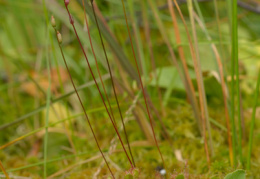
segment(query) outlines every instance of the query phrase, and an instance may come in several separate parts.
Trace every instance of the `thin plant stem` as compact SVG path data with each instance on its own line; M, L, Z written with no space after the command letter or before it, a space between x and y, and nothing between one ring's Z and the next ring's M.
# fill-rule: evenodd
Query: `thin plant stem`
M193 95L191 91L191 87L190 87L185 75L183 75L183 70L180 66L178 62L172 47L171 46L168 36L166 35L167 33L166 29L165 29L162 21L159 15L159 13L156 5L154 2L154 0L148 0L149 5L150 3L151 9L154 14L155 19L158 25L158 27L165 42L167 46L173 63L177 70L184 85L187 93L188 99L190 100L192 108L193 108L195 118L197 119L197 122L199 122L200 116L199 108L198 108L196 100L196 96Z
M140 32L139 28L137 26L136 19L134 11L134 4L133 0L128 0L128 7L131 20L130 20L132 27L133 32L133 36L135 44L137 57L139 59L138 61L140 65L141 72L143 75L143 83L145 84L147 80L148 75L147 68L147 64L146 64L144 55L143 46L141 39Z
M127 27L129 37L131 44L131 46L134 58L138 73L140 85L141 85L142 91L144 97L146 108L150 122L150 123L152 130L153 136L158 150L162 161L165 168L165 165L163 157L161 152L155 135L154 128L153 126L150 112L148 108L148 104L146 98L146 96L144 88L142 81L140 72L137 61L134 49L131 35L128 23L125 7L124 0L121 0L123 8L125 20Z
M4 174L6 178L6 179L10 179L10 178L3 165L1 161L0 162L0 167Z
M117 134L124 151L130 164L132 168L134 168L132 162L129 157L119 133L117 128L110 114L106 104L102 95L99 87L96 80L91 67L87 57L86 53L80 40L76 29L75 27L73 18L69 11L68 6L64 0L65 4L65 5L69 18L70 22L73 28L74 32L76 36L82 51L87 62L87 64L91 73L92 77L94 80L99 93L105 107L108 115L113 126Z
M198 87L199 95L199 99L201 107L202 118L205 118L206 124L207 129L209 137L209 141L210 147L212 154L214 153L211 134L211 129L209 119L208 111L207 106L207 102L205 88L204 86L202 72L201 67L199 50L195 22L194 17L193 4L191 0L188 0L188 7L190 20L192 29L192 33L194 45L194 50L196 57L194 60L194 67L197 78Z
M237 106L238 122L238 144L238 150L240 163L243 165L242 146L242 131L241 118L241 114L240 103L241 105L240 93L239 74L239 69L238 50L238 34L237 15L237 0L234 0L232 6L232 60L233 60L235 64L236 81L236 85L237 103L236 101L238 108Z
M57 73L58 75L58 79L60 87L61 93L64 94L65 94L64 86L61 78L61 74L60 69L59 67L57 58L54 45L53 37L50 31L49 30L49 34L52 50L53 56ZM69 142L75 154L76 152L77 154L77 150L75 144L72 142L76 140L72 137L74 133L74 131L72 126L72 122L71 120L69 121L70 127L72 130L71 134L70 134L68 127L66 123L63 124L65 125L63 125L66 131L66 134ZM69 107L68 108L68 103L67 101L65 102L66 114L68 116L70 116Z
M192 81L189 74L188 69L188 65L187 65L185 56L183 48L181 45L181 39L180 32L178 26L177 20L173 6L173 4L172 0L168 0L168 7L171 15L174 28L175 35L176 37L176 41L178 45L178 50L181 61L183 66L184 72L184 74L187 80L187 83L190 89L192 95L190 96L193 98L195 111L198 111L198 106L196 98L194 86L193 87ZM201 126L200 116L199 118L198 116L197 120L198 126L200 130L200 132L202 131ZM195 115L196 117L196 114Z
M236 50L237 46L236 43L237 39L236 32L237 31L235 27L236 23L234 25L234 21L237 21L236 12L236 10L235 9L235 13L232 8L237 9L233 7L233 3L235 7L236 5L236 0L233 1L235 2L227 1L229 2L228 7L229 7L230 17L232 21L231 30L232 28L231 35L232 44L231 60L231 78L232 76L231 85L231 113L232 131L232 138L234 161L234 167L236 167L237 163L237 153L236 148L237 150L236 143L236 134L235 117L235 69L237 54Z
M98 21L97 20L95 9L93 5L93 1L91 1L91 4L95 20L98 30L102 46L105 56L111 80L111 82L113 90L117 105L119 111L120 117L124 132L126 140L132 161L134 166L135 166L135 162L133 157L130 145L128 138L128 137L125 126L123 119L122 111L121 110L118 99L114 83L114 81L111 68L109 62L106 51L102 35L101 34L101 33ZM89 38L91 39L90 35ZM83 3L84 5L84 2ZM94 54L94 51L93 52Z
M198 96L201 98L199 98L201 110L202 128L203 132L204 142L204 146L206 154L208 165L210 164L210 156L209 154L207 141L206 134L206 116L207 116L205 112L206 109L204 109L205 105L205 92L202 90L204 89L202 77L201 72L199 68L199 63L198 63L194 47L192 43L191 37L188 30L185 20L178 4L176 0L174 0L174 3L178 11L182 21L184 24L185 30L188 38L189 44L190 49L192 57L194 64L195 74L196 72L198 86L200 95ZM189 11L193 9L190 6L189 5ZM210 129L208 132L209 132L210 135ZM192 2L187 1L190 3ZM210 139L211 141L211 138Z
M48 177L47 176L47 158L48 142L48 135L49 119L49 111L51 103L50 99L51 93L51 83L50 66L49 59L47 58L48 77L49 86L47 90L46 111L45 124L45 128L44 145L44 178ZM48 52L47 48L46 51Z
M254 103L252 115L250 130L248 146L248 150L247 163L247 170L250 170L251 164L251 158L253 142L253 138L255 122L256 111L258 100L259 95L260 81L260 69L258 73L258 78L255 92L254 97L254 101L255 99Z
M48 74L48 86L46 98L46 109L45 124L45 128L44 145L44 151L43 155L44 159L44 163L43 178L46 179L47 175L47 166L48 142L48 137L49 113L51 102L51 78L50 65L50 61L48 51L48 38L46 38L46 63ZM43 0L43 8L45 13L46 23L46 37L48 37L49 31L49 25L48 14L46 9L45 0Z
M163 105L162 98L162 94L158 84L159 82L159 76L156 72L156 64L153 51L152 42L150 36L150 29L149 20L147 16L147 9L146 7L147 5L145 1L141 1L143 10L144 28L145 37L146 37L148 49L149 51L149 55L151 59L151 63L152 69L154 73L154 77L156 81L156 89L159 97L159 101L162 113L165 117L166 111L165 113L165 109Z
M85 7L84 2L84 0L82 0L82 2L84 10L84 14L85 22L87 27L88 35L91 47L91 48L95 61L98 73L103 89L108 103L110 110L111 114L115 124L116 124L116 121L114 116L113 111L111 107L111 104L109 98L107 94L107 92L104 85L101 75L99 68L98 62L97 61L96 54L95 54L93 46L92 41L90 34L90 31L87 18L86 15Z
M18 142L19 141L24 139L29 136L36 134L36 133L41 131L45 129L45 125L44 127L39 128L32 131L9 142L1 146L0 145L0 150L2 150L9 146ZM69 120L69 121L74 118L79 117L85 114L83 112L76 115L73 115L64 119L59 120L53 123L49 124L49 127L51 127L64 122ZM89 110L86 112L89 113L100 112L106 109L104 108L106 107L101 107L103 108L100 108ZM118 106L112 105L112 108L114 108ZM79 91L78 88L77 91Z
M84 106L82 101L80 97L77 89L72 78L71 74L66 61L62 48L60 42L59 44L58 42L59 46L62 56L63 60L65 65L70 78L72 84L77 96L81 106L85 115L85 117L88 123L91 130L91 132L93 136L99 150L104 160L105 161L108 168L113 178L115 179L115 178L112 172L104 155L101 149L96 136L93 129L87 114ZM55 29L56 34L59 32ZM57 35L56 36L58 41L60 40L58 38Z
M233 166L233 159L232 140L230 132L230 120L228 108L228 94L227 87L225 82L223 68L223 64L220 56L216 46L213 42L211 45L211 47L216 58L217 63L218 65L222 91L224 104L225 110L225 115L227 131L228 141L229 146L229 150L230 160L231 166ZM197 9L200 18L194 13L195 18L202 29L206 35L208 41L212 41L212 39L209 34L206 27L205 28L205 23L204 19L202 15L199 7L197 1L193 1L195 2L195 6Z

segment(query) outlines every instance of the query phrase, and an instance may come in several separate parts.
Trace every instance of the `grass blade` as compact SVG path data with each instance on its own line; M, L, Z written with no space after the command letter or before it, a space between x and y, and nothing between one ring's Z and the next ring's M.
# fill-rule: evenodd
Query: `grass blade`
M97 88L103 103L106 109L107 113L114 128L116 133L117 133L119 139L122 147L123 147L124 151L129 162L132 168L134 168L132 163L125 148L122 140L119 133L115 123L113 121L105 102L100 90L100 89L97 83L91 67L85 51L81 42L78 35L77 31L75 27L73 18L68 8L68 3L66 3L70 1L68 1L64 0L65 5L68 15L70 22L73 28L75 34L77 38L77 40L80 46L86 60L92 77L95 82Z
M43 7L45 15L46 21L46 63L48 75L48 86L46 98L46 111L45 124L45 128L44 145L44 168L43 175L44 179L46 179L47 175L47 163L48 145L48 135L49 117L49 113L51 98L51 81L50 64L50 60L48 52L48 36L50 32L49 31L49 25L48 14L45 3L45 0L43 0Z
M113 90L117 105L119 111L120 117L124 132L126 140L130 154L134 167L135 165L135 164L131 149L128 138L126 130L124 123L122 114L118 99L116 92L115 85L114 86L114 81L110 65L108 59L105 47L101 33L98 21L97 20L96 14L95 11L93 4L93 3L91 0L91 4L93 12L95 19L96 24L98 29L99 34L102 45L103 50L105 55L106 61L108 68L111 80L111 82ZM84 1L81 2L84 4ZM93 52L94 54L94 51Z
M151 118L151 115L149 110L147 101L146 96L146 95L142 81L140 72L137 61L133 45L132 38L131 36L129 27L127 18L126 13L124 2L124 0L121 0L123 8L125 20L127 28L128 34L131 44L131 46L134 58L138 73L139 78L139 82L141 86L145 102L146 108L150 122L150 123L152 130L154 139L158 150L162 161L164 166L165 166L162 154L159 147L155 134L154 129Z
M233 60L235 64L236 82L237 103L238 108L237 106L238 112L237 110L238 118L238 132L239 130L238 139L238 150L240 163L243 165L242 146L242 133L241 110L240 106L241 106L240 92L239 73L239 69L238 50L238 32L237 7L237 0L234 0L232 6L232 60Z
M181 45L181 38L179 29L178 25L177 20L173 6L173 2L170 0L168 0L168 7L172 18L176 40L178 46L178 50L181 61L183 66L185 78L187 79L187 83L189 87L191 95L190 94L191 101L193 108L194 114L197 120L198 126L200 130L201 133L202 131L201 123L199 115L199 110L195 93L194 85L193 87L192 81L189 74L185 56L183 48Z
M252 115L250 130L249 137L248 148L247 165L247 169L250 170L251 161L251 157L253 142L253 135L255 123L255 119L256 111L258 100L260 84L260 69L258 73L258 78L255 92L254 97L254 101L255 99L254 103Z
M6 179L10 179L10 178L3 165L1 161L0 162L0 167L4 174L6 178Z
M62 55L63 60L67 69L70 79L74 89L79 101L85 115L87 121L91 130L92 134L94 138L98 148L104 160L105 161L108 168L113 178L115 178L112 172L104 155L97 140L97 138L95 134L89 119L84 106L79 95L73 80L69 69L66 61L62 50L61 46L60 42L61 43L60 39L58 38L59 32L54 28L56 33L58 34L56 36L59 43L59 47Z
M224 103L225 113L226 124L228 140L231 166L233 166L233 157L232 140L230 132L230 120L228 108L228 93L227 88L224 77L223 64L221 60L221 58L216 46L213 42L211 45L211 47L216 58L217 63L218 65L222 91ZM213 40L212 39L209 34L207 28L206 28L204 19L202 15L198 4L197 1L193 1L195 2L195 6L197 10L200 17L200 18L194 13L195 18L200 26L204 32L209 42Z

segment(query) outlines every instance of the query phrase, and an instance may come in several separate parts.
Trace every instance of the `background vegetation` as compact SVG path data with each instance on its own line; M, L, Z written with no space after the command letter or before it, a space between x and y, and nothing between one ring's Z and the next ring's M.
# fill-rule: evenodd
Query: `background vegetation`
M258 98L259 88L260 27L259 14L260 3L256 0L233 1L227 0L190 0L168 1L143 0L145 1L128 0L124 2L129 28L128 32L122 1L116 0L94 1L93 5L113 76L114 85L135 164L138 171L133 171L109 118L113 115L118 130L129 156L130 155L113 89L111 77L90 1L71 0L67 6L73 18L73 22L109 112L106 109L86 61L65 6L63 0L0 0L0 156L1 178L106 178L112 177L98 149L79 101L76 95L62 56L63 52L70 72L98 141L115 178L132 177L124 175L138 173L140 178L223 178L229 173L239 169L236 177L231 174L226 178L244 177L244 169L248 178L259 178L260 159L259 155L260 135ZM59 47L56 30L62 35L62 42ZM138 74L139 68L144 88L143 92ZM159 174L162 168L166 168L167 176ZM163 160L160 156L153 134L155 135ZM99 75L99 70L106 90L105 94ZM51 15L55 18L55 30L52 25ZM92 50L88 33L89 31L95 55ZM153 133L150 120L154 129ZM150 118L146 106L150 113Z

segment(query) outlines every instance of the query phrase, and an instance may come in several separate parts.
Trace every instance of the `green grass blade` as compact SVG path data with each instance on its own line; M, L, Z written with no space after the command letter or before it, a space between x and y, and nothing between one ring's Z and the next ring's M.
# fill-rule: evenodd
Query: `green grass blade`
M242 133L241 116L241 112L240 103L241 105L240 93L239 74L239 69L238 50L238 34L237 9L237 0L234 0L232 6L232 60L233 60L235 64L236 80L236 87L237 99L237 103L236 101L238 108L237 106L238 122L238 132L239 130L238 139L238 150L240 163L243 165L242 146Z
M38 108L24 115L13 121L9 123L4 124L0 126L0 130L2 130L11 126L19 123L25 120L28 120L29 118L30 117L37 114L38 113L42 111L46 108L46 104L43 105ZM51 100L52 105L53 104L66 98L74 94L76 92L73 90L55 99ZM78 87L77 90L80 91L84 89L94 85L95 84L94 81L91 81L87 83ZM109 76L105 75L101 78L103 78L103 81L105 81L109 79ZM100 83L100 80L97 80L98 83Z
M234 23L233 17L236 21L237 18L234 13L233 10L233 6L230 0L228 0L227 3L228 3L229 15L230 18L232 23L231 37L232 43L231 62L231 78L232 76L231 83L231 115L232 133L232 139L233 151L234 167L236 167L237 163L237 153L236 148L237 150L236 143L236 134L235 117L235 78L234 80L235 74L235 67L236 59L237 57L235 47L236 49L237 38L236 33L235 35L233 31L237 32L236 31L235 27L234 29L233 21ZM234 3L237 1L235 0L236 1L232 3ZM236 4L235 5L236 7Z
M253 141L253 133L255 124L255 120L256 110L258 99L259 94L260 78L260 71L259 69L258 76L257 84L254 96L254 101L255 99L254 103L252 115L250 130L249 138L248 149L247 163L247 167L248 171L250 169L251 161L251 157Z
M48 75L48 86L46 98L46 111L45 124L45 128L44 145L44 169L43 173L44 179L46 179L47 175L47 159L48 141L48 134L49 116L49 112L51 100L51 79L50 64L50 60L48 52L49 52L48 49L49 43L49 39L48 37L50 33L49 28L49 21L48 14L45 3L45 0L42 1L43 7L43 8L46 20L46 63Z

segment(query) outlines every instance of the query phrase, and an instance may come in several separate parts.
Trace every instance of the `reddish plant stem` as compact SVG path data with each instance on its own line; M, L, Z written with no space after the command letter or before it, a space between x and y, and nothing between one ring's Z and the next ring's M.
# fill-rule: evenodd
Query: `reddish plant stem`
M152 122L151 115L148 108L148 105L146 97L144 88L141 77L140 72L137 61L134 49L132 40L129 27L126 13L124 2L125 1L121 0L123 7L124 14L125 20L127 27L129 37L131 44L131 46L134 58L138 73L140 83L142 90L142 92L143 94L146 107L146 108L148 115L152 130L152 131L156 145L160 155L162 161L165 168L164 160L161 152L155 135L154 128Z
M60 44L59 42L59 46L62 56L64 62L68 73L72 84L78 98L81 106L84 112L85 117L88 123L90 128L95 141L100 152L110 172L113 178L115 179L114 175L113 175L112 171L109 166L107 161L101 149L96 136L93 129L87 114L86 111L86 110L80 97L77 90L73 80L69 69L62 49ZM56 35L58 41L59 41L57 36L58 35ZM57 34L57 31L55 28L56 33Z
M129 162L130 163L132 168L134 168L132 163L125 148L119 133L114 122L113 121L108 109L105 103L104 99L102 95L99 87L97 83L94 75L88 60L87 56L80 40L76 29L74 23L73 19L70 13L67 5L65 4L66 9L68 13L71 24L74 30L74 32L76 36L83 53L86 60L91 73L93 79L95 83L100 95L107 112L114 128L120 141L120 142L127 157Z
M122 114L120 106L118 101L117 94L116 94L114 82L112 73L110 65L108 59L105 47L101 33L99 25L97 19L95 10L93 5L93 1L91 1L91 4L95 20L98 30L102 46L105 56L107 64L109 70L110 78L111 76L111 81L117 105L120 115L121 120L127 143L131 158L132 158L133 165L135 166L135 164L131 149L129 142L128 137L124 123ZM83 4L84 6L84 1ZM93 52L94 54L94 51Z
M82 2L84 10L84 16L87 28L88 34L89 39L91 48L95 61L99 77L104 91L106 98L107 99L110 111L115 124L116 124L116 121L114 116L113 111L111 107L111 104L109 98L107 94L107 92L104 85L101 75L98 64L95 52L94 51L94 50L91 37L90 34L88 23L85 10L84 0L82 0Z

